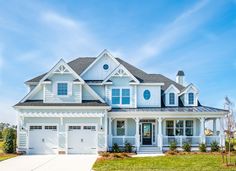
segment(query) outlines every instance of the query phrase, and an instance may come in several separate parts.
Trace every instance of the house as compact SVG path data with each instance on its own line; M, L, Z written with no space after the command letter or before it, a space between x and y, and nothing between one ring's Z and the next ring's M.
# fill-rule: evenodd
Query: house
M110 150L113 144L116 143L121 147L127 142L134 146L134 150L140 153L154 153L167 150L171 142L175 141L180 148L184 142L190 143L192 147L198 147L200 143L205 143L208 147L212 141L217 141L220 145L224 146L225 139L223 128L218 136L216 133L216 121L222 121L225 115L229 111L201 105L199 101L199 91L194 84L184 85L184 71L179 71L174 81L160 74L149 74L122 60L113 56L106 50L105 50L96 57L87 57L79 58L67 63L62 59L49 71L26 82L26 84L29 88L29 93L18 103L14 107L18 112L18 118L17 147L18 151L23 151L29 154L79 154L83 153L90 154ZM205 136L205 122L209 120L213 120L213 136Z

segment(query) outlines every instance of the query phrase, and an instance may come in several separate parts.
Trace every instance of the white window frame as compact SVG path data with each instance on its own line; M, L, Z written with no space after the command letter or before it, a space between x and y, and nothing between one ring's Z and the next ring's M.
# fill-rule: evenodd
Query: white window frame
M115 122L114 127L115 125L115 130L114 128L115 132L116 137L117 136L122 136L120 137L128 135L127 134L127 120L125 119L116 119ZM117 135L117 122L120 121L124 121L124 125L125 133L124 135Z
M72 95L73 87L71 86L73 86L71 82L67 81L56 81L55 84L54 88L54 92L57 97L68 97ZM60 83L66 83L67 85L67 95L58 95L58 84Z
M187 96L188 100L188 105L194 105L195 103L195 93L191 92L188 92ZM193 94L193 101L192 102L194 103L190 103L190 94Z
M132 91L131 87L111 87L111 91L110 96L111 105L114 107L130 107L132 104ZM128 104L122 104L122 89L129 89L130 94L129 98L130 96L130 103ZM119 95L120 99L120 103L118 104L113 104L112 101L112 96L113 98L112 94L112 90L115 89L120 89L120 97ZM127 97L126 95L125 97Z
M191 136L195 136L196 132L196 128L195 119L190 119L192 118L187 119L184 119L180 118L181 119L169 119L165 120L164 125L164 135L167 136L168 136L166 131L167 127L167 123L165 122L169 121L173 121L174 123L173 130L174 128L174 135L172 136L178 136L176 137L181 136L186 136L186 121L190 120L193 121L193 135ZM176 127L177 129L176 125L176 121L179 120L180 120L184 122L183 127L183 135L176 135Z
M169 98L168 96L169 99L167 100L169 100L168 104L169 102L169 105L176 105L176 94L173 92L172 92L168 93ZM174 100L174 102L175 103L171 104L171 94L175 95L173 96Z

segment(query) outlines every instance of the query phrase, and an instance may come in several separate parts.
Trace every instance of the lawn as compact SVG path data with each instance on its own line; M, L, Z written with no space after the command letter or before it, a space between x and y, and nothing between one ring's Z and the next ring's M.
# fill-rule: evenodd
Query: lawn
M92 168L96 171L130 171L128 170L137 171L192 171L225 171L223 170L232 171L236 171L236 167L227 167L222 164L222 160L221 155L205 154L189 154L185 155L164 156L158 157L149 157L135 158L113 159L108 160L104 159L98 159Z
M2 161L16 156L16 154L5 154L2 149L3 143L4 142L0 141L0 163Z

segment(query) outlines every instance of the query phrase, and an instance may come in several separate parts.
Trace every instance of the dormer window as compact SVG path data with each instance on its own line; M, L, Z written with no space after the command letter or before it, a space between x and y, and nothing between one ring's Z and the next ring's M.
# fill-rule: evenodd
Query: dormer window
M58 83L57 86L57 95L64 96L68 95L68 84L66 83Z
M188 99L189 105L193 105L194 103L194 93L189 93L188 95Z
M169 93L169 103L170 105L174 105L175 103L175 94L173 93Z

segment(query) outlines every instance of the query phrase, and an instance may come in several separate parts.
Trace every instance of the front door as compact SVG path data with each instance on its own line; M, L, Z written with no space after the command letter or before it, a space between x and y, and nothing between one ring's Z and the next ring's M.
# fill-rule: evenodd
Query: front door
M143 145L152 145L152 124L150 123L143 123L142 126L142 141Z

